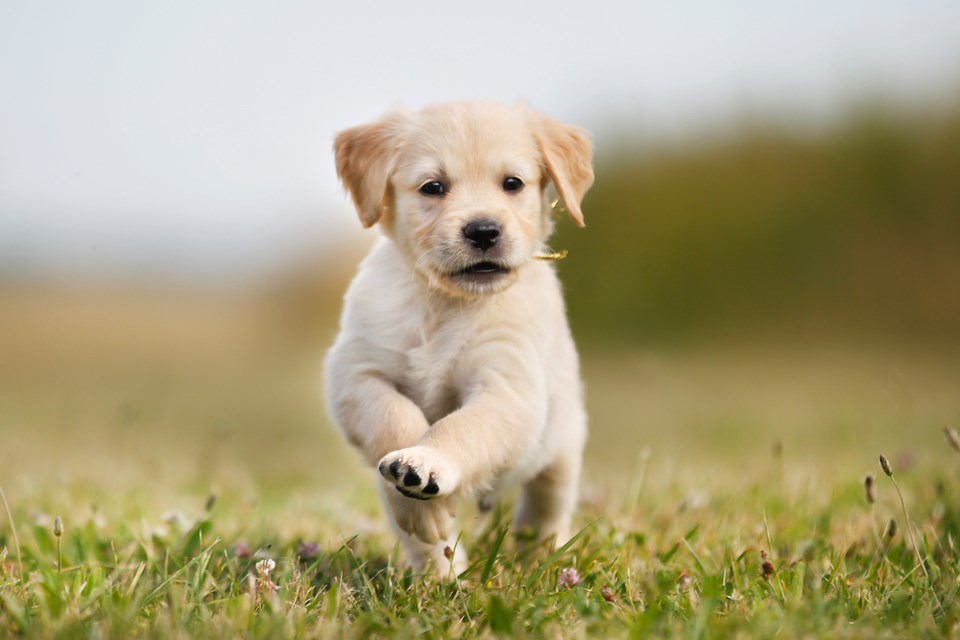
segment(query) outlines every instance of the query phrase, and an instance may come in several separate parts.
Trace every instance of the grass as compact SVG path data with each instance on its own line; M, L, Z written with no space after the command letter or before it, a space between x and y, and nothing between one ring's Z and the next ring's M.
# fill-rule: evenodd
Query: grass
M93 512L81 507L89 491L76 485L42 490L38 502L26 504L13 498L12 516L21 535L23 571L5 549L0 576L0 635L35 637L199 636L204 637L439 637L694 637L872 637L949 636L957 634L958 556L955 544L960 525L960 484L956 474L930 469L910 474L909 522L903 521L894 487L880 482L877 510L871 509L854 479L843 488L784 480L773 463L767 473L743 488L723 487L704 500L691 500L675 488L642 491L633 510L616 496L582 507L579 535L557 553L539 546L519 553L504 509L465 536L474 564L455 582L416 578L398 564L397 551L386 531L365 532L342 524L351 514L341 512L334 522L318 517L308 538L285 532L284 523L243 517L235 496L199 504L190 515L145 512L140 520L126 518L122 501ZM922 566L905 532L875 543L872 529L892 516L902 532L913 529ZM64 508L61 571L52 517L31 509ZM277 567L266 576L255 567L264 558L274 559ZM373 494L357 494L360 513L372 508ZM296 502L279 505L279 513L297 511ZM9 546L11 528L5 525L0 543Z
M367 473L325 424L317 390L317 363L331 331L326 324L314 340L282 341L293 332L260 320L253 308L207 309L196 318L168 303L137 316L37 306L21 299L2 320L0 372L0 486L5 508L0 511L0 637L619 637L956 637L960 522L960 458L940 429L956 420L960 362L955 352L894 349L857 353L823 345L790 351L748 348L584 352L591 430L575 541L558 552L538 546L522 552L509 523L510 497L485 521L467 504L461 517L471 568L453 582L416 578L403 568ZM873 502L867 499L863 477L874 475ZM888 456L895 477L885 476L878 455ZM71 327L39 319L71 317Z

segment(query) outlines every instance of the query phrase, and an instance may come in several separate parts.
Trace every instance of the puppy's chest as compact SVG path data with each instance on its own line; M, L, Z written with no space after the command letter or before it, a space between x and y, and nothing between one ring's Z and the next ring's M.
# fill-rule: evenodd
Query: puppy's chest
M400 384L401 391L417 404L431 423L459 408L461 391L458 387L457 372L457 360L465 347L463 339L448 328L432 335L422 334L417 336L411 342L412 346L405 352L404 367Z

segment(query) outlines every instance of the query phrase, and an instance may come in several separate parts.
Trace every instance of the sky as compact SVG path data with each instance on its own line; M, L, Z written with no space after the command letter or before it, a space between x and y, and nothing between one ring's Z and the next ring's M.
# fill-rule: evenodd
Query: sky
M394 106L473 98L526 101L548 113L596 131L598 152L623 129L668 136L732 118L745 110L781 112L800 119L828 117L864 92L879 91L908 100L960 85L960 1L835 0L619 2L527 2L494 0L478 3L354 0L350 2L70 0L0 0L0 273L70 277L77 274L188 278L252 277L281 267L290 257L365 237L336 179L330 145L337 130L374 119Z

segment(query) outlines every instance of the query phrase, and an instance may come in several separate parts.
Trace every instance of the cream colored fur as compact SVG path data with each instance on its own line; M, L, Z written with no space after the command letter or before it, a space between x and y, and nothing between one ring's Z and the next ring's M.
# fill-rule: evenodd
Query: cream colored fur
M443 553L457 541L454 504L459 497L487 500L515 482L523 485L515 522L563 544L570 534L586 428L577 353L567 324L560 287L552 264L536 259L555 225L546 188L552 182L574 221L582 225L581 200L593 181L590 140L582 129L559 123L524 106L510 107L484 101L435 105L419 111L396 111L377 122L340 132L335 143L338 172L367 228L378 223L383 234L362 264L346 295L340 332L326 360L325 379L328 410L346 437L379 472L378 480L387 512L415 569L445 573L465 569L465 554L458 548L451 562ZM483 249L466 238L465 226L475 220L495 221L501 230L495 246ZM498 272L477 275L469 270L482 261L495 262ZM425 194L419 188L434 181L446 188L444 195ZM523 186L518 190L507 190L505 178L518 178Z

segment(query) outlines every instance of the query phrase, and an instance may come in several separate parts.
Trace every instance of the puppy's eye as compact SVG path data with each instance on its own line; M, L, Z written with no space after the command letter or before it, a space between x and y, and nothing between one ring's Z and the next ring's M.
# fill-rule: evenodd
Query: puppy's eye
M446 186L442 183L438 181L429 181L420 186L418 190L422 194L430 196L442 196L446 194L447 190Z
M504 178L503 185L503 190L510 192L515 191L519 191L524 185L523 181L516 177L511 177Z

